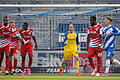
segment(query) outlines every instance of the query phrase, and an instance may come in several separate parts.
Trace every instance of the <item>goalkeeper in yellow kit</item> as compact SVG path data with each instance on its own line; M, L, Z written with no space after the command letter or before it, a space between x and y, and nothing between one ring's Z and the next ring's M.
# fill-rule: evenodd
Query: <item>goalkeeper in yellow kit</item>
M60 75L62 75L62 71L64 66L65 66L66 61L69 59L71 59L72 54L75 58L76 62L76 67L77 71L76 75L79 75L79 66L78 53L78 49L80 46L79 40L78 37L78 33L76 32L74 32L74 28L73 24L70 24L69 26L69 30L64 36L64 59L60 68L59 76ZM79 50L80 50L80 49L79 48Z

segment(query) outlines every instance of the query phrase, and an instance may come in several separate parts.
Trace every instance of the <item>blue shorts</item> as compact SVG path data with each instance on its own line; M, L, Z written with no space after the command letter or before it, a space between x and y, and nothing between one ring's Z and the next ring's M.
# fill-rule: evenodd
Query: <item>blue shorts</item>
M111 59L114 55L115 53L114 52L115 48L113 47L108 47L110 48L105 49L106 53L106 58L110 58Z

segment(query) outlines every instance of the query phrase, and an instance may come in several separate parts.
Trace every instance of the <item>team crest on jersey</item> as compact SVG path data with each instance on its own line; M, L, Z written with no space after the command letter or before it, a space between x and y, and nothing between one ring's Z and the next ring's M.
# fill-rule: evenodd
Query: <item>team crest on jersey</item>
M76 37L75 34L74 37Z

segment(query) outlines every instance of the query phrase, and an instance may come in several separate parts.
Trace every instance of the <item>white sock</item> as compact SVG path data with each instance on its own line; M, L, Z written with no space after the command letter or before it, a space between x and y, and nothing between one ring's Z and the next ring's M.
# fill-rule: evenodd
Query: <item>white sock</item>
M108 73L109 72L110 64L110 60L106 60L105 67L105 73Z
M120 66L120 62L118 60L114 59L112 63L114 63Z

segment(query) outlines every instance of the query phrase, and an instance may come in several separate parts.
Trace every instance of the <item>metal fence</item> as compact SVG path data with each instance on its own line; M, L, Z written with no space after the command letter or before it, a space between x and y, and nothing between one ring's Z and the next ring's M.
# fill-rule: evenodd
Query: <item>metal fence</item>
M36 37L37 39L38 46L38 50L36 51L34 51L34 59L32 68L33 67L39 67L40 64L39 63L41 59L40 55L40 53L45 53L49 53L58 59L60 59L56 63L61 64L61 63L63 56L63 36L68 30L69 25L70 23L74 24L75 28L75 32L76 30L79 34L79 39L81 46L82 53L86 53L87 52L86 48L87 36L87 28L89 24L89 20L90 16L95 15L97 15L97 21L104 26L103 22L105 17L110 16L113 18L113 22L112 24L120 29L119 24L120 26L120 19L119 21L120 15L120 8L118 7L105 8L105 7L81 8L76 8L72 7L74 8L0 8L0 23L2 23L2 20L5 15L8 15L9 17L9 21L14 20L18 29L22 28L22 26L24 22L28 22L29 23L29 27L33 29ZM120 39L119 35L116 40L116 49L120 50L119 49L120 45L119 39ZM46 55L42 55L43 57L42 58L46 59L47 58L43 56L46 56L49 58L50 58L50 56L48 57L47 54ZM74 62L74 58L72 62L71 60L72 64ZM62 54L60 55L56 54L57 53ZM117 57L118 61L120 58L118 57ZM19 61L21 61L21 58L19 58ZM51 61L47 59L49 63ZM55 54L54 56L52 53L56 53ZM18 66L21 67L20 63ZM103 62L103 67L104 65L104 60ZM52 64L50 65L54 64L55 63L50 63ZM71 67L75 67L74 65ZM44 65L44 69L46 69L45 67ZM54 60L56 60L55 58L53 61L54 62ZM56 66L53 66L53 67L57 67ZM41 52L42 50L44 52ZM119 54L116 55L120 56L119 55ZM60 67L61 66L57 66L58 67ZM87 68L88 70L90 69L88 68ZM51 51L53 52L48 52ZM26 66L27 68L27 63ZM46 66L49 67L51 66ZM105 59L104 57L103 59ZM54 52L55 51L57 52ZM59 61L60 60L60 63ZM88 62L87 63L88 65Z

